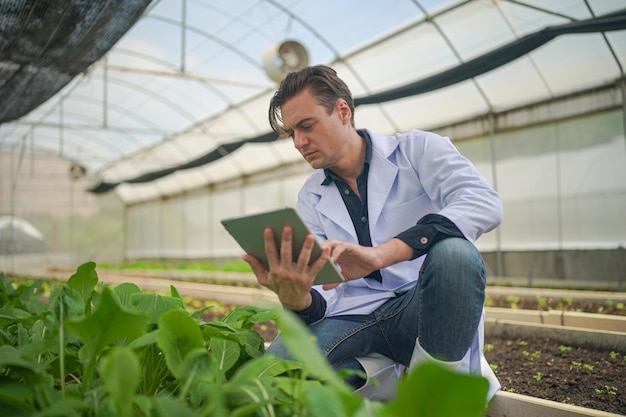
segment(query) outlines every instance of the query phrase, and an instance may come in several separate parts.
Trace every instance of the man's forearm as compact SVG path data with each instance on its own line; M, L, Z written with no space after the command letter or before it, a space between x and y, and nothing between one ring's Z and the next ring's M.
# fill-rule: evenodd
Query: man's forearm
M412 259L414 253L413 248L403 241L397 238L394 238L383 244L376 246L375 248L378 253L378 256L380 260L380 266L376 269L381 269L395 264L404 261Z

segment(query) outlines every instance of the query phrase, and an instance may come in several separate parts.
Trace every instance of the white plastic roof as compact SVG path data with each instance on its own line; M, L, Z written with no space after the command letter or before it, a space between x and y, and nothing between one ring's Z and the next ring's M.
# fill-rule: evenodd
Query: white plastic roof
M626 9L626 0L395 0L391 2L375 0L242 0L234 1L198 0L155 0L131 30L107 54L55 96L21 119L0 125L0 149L12 149L22 145L34 151L56 153L87 168L93 183L118 183L190 162L227 144L268 134L267 105L277 86L266 74L261 63L266 50L287 40L296 40L308 48L310 64L331 64L351 88L355 98L371 96L444 73L541 30L587 20ZM366 127L385 133L415 128L429 129L490 112L496 112L611 83L622 77L626 61L626 30L558 35L522 56L472 78L414 96L359 106L356 112L357 127ZM116 188L121 197L130 202L192 188L300 159L288 140L246 145L202 167L180 170L150 182Z

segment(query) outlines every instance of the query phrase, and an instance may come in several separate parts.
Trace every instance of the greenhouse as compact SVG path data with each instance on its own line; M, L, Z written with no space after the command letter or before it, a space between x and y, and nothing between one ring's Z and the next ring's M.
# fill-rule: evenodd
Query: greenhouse
M498 192L504 204L504 223L476 242L487 263L489 276L596 283L622 289L626 267L626 155L625 128L626 0L591 0L359 1L315 1L251 0L228 2L198 0L26 2L6 0L0 4L1 39L0 123L0 266L5 271L68 269L87 261L114 263L142 259L163 261L239 259L243 252L219 223L226 217L296 204L297 191L312 171L288 139L279 139L268 126L268 103L285 71L308 63L331 65L349 85L356 100L356 125L384 134L420 129L448 136Z

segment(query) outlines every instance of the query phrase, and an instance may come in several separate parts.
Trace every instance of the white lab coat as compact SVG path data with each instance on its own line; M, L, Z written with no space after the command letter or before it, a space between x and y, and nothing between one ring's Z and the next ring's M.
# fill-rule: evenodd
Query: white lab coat
M387 242L401 232L415 225L420 218L429 213L439 213L454 222L468 240L475 241L480 235L493 229L500 223L502 216L502 206L498 195L478 172L472 163L458 152L449 139L429 132L415 130L393 136L384 136L367 130L372 142L372 153L368 177L368 207L370 232L373 246ZM424 260L423 256L414 260L400 263L381 270L382 283L372 280L354 280L340 285L335 289L326 292L320 287L315 287L327 301L326 316L349 314L369 314L396 293L406 291L416 284L420 267ZM358 243L357 236L341 196L336 187L321 185L325 178L323 170L318 170L307 179L298 196L297 210L305 222L320 241L328 239ZM468 352L461 366L487 377L492 385L491 396L500 386L482 354L483 340L482 319L472 347Z

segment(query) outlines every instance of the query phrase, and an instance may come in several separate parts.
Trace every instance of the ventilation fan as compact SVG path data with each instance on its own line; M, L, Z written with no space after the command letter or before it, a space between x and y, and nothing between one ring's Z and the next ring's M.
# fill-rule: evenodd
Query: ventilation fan
M288 72L302 68L309 64L308 52L304 46L297 41L287 40L279 45L271 46L265 53L263 59L263 66L268 76L274 81L279 84Z

